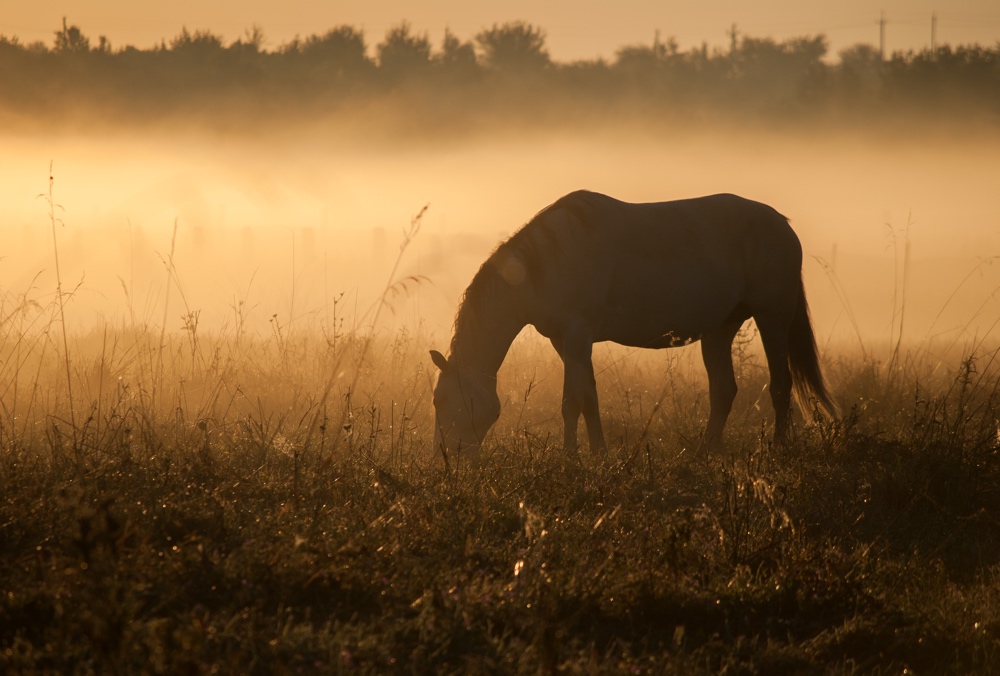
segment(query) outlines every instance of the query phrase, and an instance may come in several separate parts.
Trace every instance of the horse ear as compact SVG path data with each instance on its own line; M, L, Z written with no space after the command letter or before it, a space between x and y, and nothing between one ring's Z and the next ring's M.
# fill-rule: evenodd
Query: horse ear
M448 369L448 363L446 358L438 350L430 350L430 355L433 363L443 372Z

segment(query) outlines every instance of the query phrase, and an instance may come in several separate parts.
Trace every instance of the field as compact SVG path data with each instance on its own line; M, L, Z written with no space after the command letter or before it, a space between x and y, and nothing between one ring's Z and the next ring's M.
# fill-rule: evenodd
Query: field
M844 418L798 417L793 441L783 448L770 445L766 368L750 324L736 341L740 391L722 454L704 455L694 450L707 413L707 393L697 347L643 354L608 347L596 350L599 385L612 453L604 464L585 454L575 463L560 449L560 367L553 352L535 334L519 337L499 377L504 411L488 442L482 468L442 457L432 449L430 337L412 328L380 328L381 304L366 328L349 329L335 313L295 330L272 317L269 333L247 331L239 302L221 329L206 332L192 312L178 332L157 323L118 321L84 332L65 331L59 317L69 294L37 299L6 293L2 305L0 455L0 669L7 672L179 673L440 672L817 673L986 673L1000 656L1000 372L995 348L980 340L941 358L918 348L827 351L823 363Z
M520 21L459 38L447 30L440 48L402 22L369 50L364 31L348 26L270 46L258 26L232 44L196 28L150 49L114 48L64 20L52 47L0 35L0 71L12 73L0 100L0 673L952 673L996 673L1000 654L1000 223L996 208L1000 48L948 45L886 57L861 44L830 60L824 35L783 41L732 34L730 49L681 48L669 35L590 61L554 62L538 30ZM610 455L570 457L561 447L561 365L551 347L529 328L517 338L498 377L503 413L485 443L481 466L434 449L431 349L445 350L461 292L490 249L548 203L581 187L639 203L731 191L772 205L789 218L804 248L803 273L824 371L842 418L797 411L790 442L774 446L766 364L752 322L733 346L740 391L719 452L698 451L709 400L698 344L658 353L596 345L594 361ZM504 49L503 35L531 38Z

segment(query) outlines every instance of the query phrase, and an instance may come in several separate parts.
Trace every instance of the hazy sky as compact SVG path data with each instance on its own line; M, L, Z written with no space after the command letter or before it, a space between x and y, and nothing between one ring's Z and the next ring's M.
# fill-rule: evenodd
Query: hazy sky
M697 2L638 0L508 0L499 3L470 0L427 0L417 3L400 0L174 0L157 4L132 0L13 0L0 2L0 34L18 36L24 41L41 40L49 44L64 15L94 40L101 34L108 37L114 47L129 44L144 48L174 36L182 29L209 29L231 42L256 23L263 29L270 49L295 37L315 34L344 23L364 28L370 46L380 42L389 27L405 19L438 44L446 26L463 39L496 22L525 20L546 29L551 56L560 61L599 56L610 58L622 45L651 42L657 29L663 37L675 36L684 50L707 41L711 46L728 44L727 31L734 22L739 31L755 36L772 36L779 39L823 33L829 38L832 53L857 42L878 43L878 16L883 9L887 17L886 50L922 49L930 44L932 12L937 14L937 41L952 44L976 42L991 46L1000 41L1000 5L994 0L833 0L821 3L796 0L704 0Z

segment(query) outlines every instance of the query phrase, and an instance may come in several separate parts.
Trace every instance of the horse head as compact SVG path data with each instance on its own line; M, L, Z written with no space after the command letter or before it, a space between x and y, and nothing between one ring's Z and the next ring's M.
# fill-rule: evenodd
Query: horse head
M441 370L432 396L436 412L434 449L441 449L447 459L467 455L473 462L477 461L482 441L486 433L499 417L501 406L496 390L496 378L458 366L454 359L448 360L439 351L431 350L432 361Z

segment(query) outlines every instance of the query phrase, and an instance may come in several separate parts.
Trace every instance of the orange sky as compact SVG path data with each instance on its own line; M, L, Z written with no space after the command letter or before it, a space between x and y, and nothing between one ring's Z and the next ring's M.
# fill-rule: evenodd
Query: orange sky
M168 3L148 3L131 0L35 0L0 2L0 34L50 43L64 15L94 40L100 35L108 36L113 46L132 45L145 48L177 34L182 28L211 30L232 42L254 23L263 28L270 49L298 35L311 35L345 23L364 28L370 45L378 43L388 28L405 18L437 44L446 26L463 39L494 23L522 19L545 28L552 57L561 61L598 56L609 58L623 45L650 42L658 29L663 37L676 36L683 50L707 41L711 46L728 44L727 31L734 22L740 31L751 35L783 38L824 33L829 39L832 53L857 42L878 43L877 17L884 8L888 20L886 38L887 51L925 48L930 42L932 11L938 15L937 37L940 43L977 43L993 46L1000 38L1000 9L995 0L840 0L806 4L800 0L704 0L698 3L643 0L508 0L502 3L464 0L427 0L417 3L400 0L283 0L279 2L264 0L174 0Z

